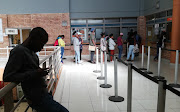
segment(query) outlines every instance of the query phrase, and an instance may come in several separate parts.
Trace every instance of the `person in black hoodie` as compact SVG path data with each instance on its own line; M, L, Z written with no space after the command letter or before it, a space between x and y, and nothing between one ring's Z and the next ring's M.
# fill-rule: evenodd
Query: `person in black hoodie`
M21 44L16 46L10 53L9 59L6 65L3 76L3 81L6 82L15 82L19 83L20 82L25 96L29 105L34 109L39 112L68 112L68 110L57 102L53 100L53 96L47 91L47 86L45 82L44 76L48 75L48 68L43 69L39 67L39 59L37 55L35 53L41 50L48 40L48 35L46 31L42 28L40 27L35 27L30 33L28 38Z
M154 61L157 61L158 60L159 52L159 48L161 48L159 47L164 48L164 43L166 38L165 35L166 37L166 32L162 31L164 32L161 32L161 34L157 43L157 53L155 57L154 56Z

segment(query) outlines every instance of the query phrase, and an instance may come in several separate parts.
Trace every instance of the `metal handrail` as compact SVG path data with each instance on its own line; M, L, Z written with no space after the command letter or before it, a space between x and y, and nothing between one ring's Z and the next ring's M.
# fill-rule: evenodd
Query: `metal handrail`
M1 89L0 90L0 100L2 98L10 91L20 83L18 82L11 82L11 83L7 85ZM53 56L56 52L59 52L57 51L61 48L60 47L54 46L54 48L58 48L49 55L42 60L40 61L39 65L43 64L46 60ZM15 106L11 111L13 112L18 106L22 101L24 99L24 95L23 95ZM53 47L48 47L51 48Z

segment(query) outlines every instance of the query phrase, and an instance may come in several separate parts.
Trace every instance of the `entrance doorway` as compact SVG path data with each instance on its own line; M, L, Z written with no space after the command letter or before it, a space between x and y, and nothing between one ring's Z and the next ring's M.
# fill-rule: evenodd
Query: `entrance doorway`
M21 28L23 29L18 29L18 34L16 35L8 35L9 39L9 46L15 46L24 42L28 37L31 30L31 28Z

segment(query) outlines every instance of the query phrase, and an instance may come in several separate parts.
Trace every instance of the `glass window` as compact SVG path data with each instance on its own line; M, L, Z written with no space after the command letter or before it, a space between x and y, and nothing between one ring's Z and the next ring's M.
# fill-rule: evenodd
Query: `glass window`
M122 22L137 22L137 18L124 18L123 17Z
M156 18L158 18L166 17L166 11L163 12L157 13L155 15Z
M146 16L146 20L149 21L150 20L154 20L155 19L154 15L148 15L150 16Z
M71 31L72 32L71 35L71 41L72 39L72 33L75 31L82 33L82 36L83 40L87 40L86 35L86 28L72 28Z
M172 10L173 9L167 11L167 16L172 16Z
M16 35L9 35L9 36L11 40L11 44L9 45L14 45L21 44L20 34L20 30L18 30L18 34Z
M71 24L86 24L86 20L71 20Z
M90 24L94 24L103 23L103 19L89 19L88 22Z
M109 27L105 28L105 33L106 35L110 35L112 33L114 37L114 40L117 40L117 36L118 38L120 33L120 28L118 27Z
M105 23L109 23L120 22L120 19L118 18L107 18L109 19L105 19Z

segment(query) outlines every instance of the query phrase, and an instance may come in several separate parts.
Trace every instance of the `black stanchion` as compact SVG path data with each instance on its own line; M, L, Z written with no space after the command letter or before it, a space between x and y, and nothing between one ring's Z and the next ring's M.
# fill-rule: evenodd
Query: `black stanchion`
M110 95L109 100L115 102L120 102L124 101L124 98L120 96L118 96L118 81L117 68L117 59L115 55L114 58L114 77L115 91L115 96L111 96Z
M157 112L165 112L165 108L166 94L166 89L165 85L166 87L166 82L168 81L165 80L158 80L158 101L157 108Z
M132 65L130 62L128 65L128 79L127 92L127 112L131 112L132 108Z
M105 70L104 68L105 79L104 84L101 84L100 87L105 88L109 88L113 87L109 84L107 84L107 56L106 52L104 53L105 57Z

